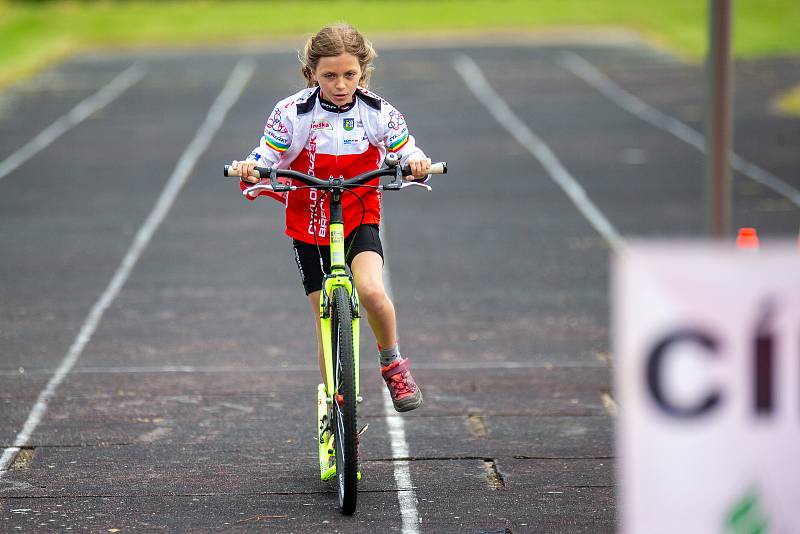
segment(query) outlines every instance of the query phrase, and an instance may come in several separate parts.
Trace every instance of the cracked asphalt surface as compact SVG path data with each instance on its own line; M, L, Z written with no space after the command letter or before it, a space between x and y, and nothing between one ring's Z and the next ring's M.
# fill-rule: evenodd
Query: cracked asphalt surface
M641 46L564 45L382 50L371 87L404 112L418 142L434 160L447 160L451 174L432 179L433 190L384 195L386 245L403 352L412 358L427 404L404 416L409 458L393 458L371 334L364 328L360 423L370 423L362 444L363 476L356 516L339 515L334 485L318 480L314 436L316 366L311 322L277 203L243 201L235 184L221 177L221 165L242 156L257 139L274 102L300 87L296 60L291 52L103 54L78 57L0 93L0 161L136 61L146 70L142 80L0 181L0 451L12 446L39 395L56 370L239 58L254 58L257 69L78 359L54 394L30 439L0 481L0 531L151 531L401 532L398 492L413 492L422 532L614 532L615 490L608 286L609 247L526 149L517 144L467 89L451 63L456 53L466 53L480 66L501 98L550 148L625 238L704 234L703 155L694 148L629 114L558 64L563 51L574 51L632 94L701 131L705 85L702 69ZM800 58L737 62L735 150L745 158L800 189L800 120L774 114L770 97L800 81ZM737 173L734 183L734 226L756 226L763 237L796 237L800 221L798 205ZM398 488L392 472L399 459L409 461L412 488Z

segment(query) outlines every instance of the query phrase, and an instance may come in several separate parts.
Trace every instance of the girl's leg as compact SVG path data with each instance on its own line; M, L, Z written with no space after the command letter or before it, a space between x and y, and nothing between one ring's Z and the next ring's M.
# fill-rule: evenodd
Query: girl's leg
M318 353L318 362L323 384L326 382L326 378L324 356L321 339L321 327L319 313L320 299L321 291L315 291L308 295L316 330L316 334Z
M357 254L351 262L351 270L354 277L359 299L367 314L367 320L379 345L383 347L394 347L397 343L396 320L395 310L393 304L386 293L382 277L383 258L375 251L365 251Z
M389 390L395 409L402 412L415 409L422 404L422 395L410 372L410 360L401 358L398 352L395 309L385 290L382 277L383 260L379 254L373 251L364 251L357 254L350 263L360 301L367 313L367 318L377 342L384 350L391 353L391 363L381 367L381 372Z

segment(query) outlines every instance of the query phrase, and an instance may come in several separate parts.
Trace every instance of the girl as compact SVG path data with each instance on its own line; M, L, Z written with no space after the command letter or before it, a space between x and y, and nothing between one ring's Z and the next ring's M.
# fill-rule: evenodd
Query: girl
M401 113L379 96L366 90L376 52L358 31L350 25L338 24L323 28L307 42L299 57L307 88L279 102L269 116L260 143L243 162L232 162L242 177L241 188L259 180L249 175L255 166L287 168L322 178L337 177L349 178L380 167L387 151L397 153L402 164L410 165L415 180L424 179L432 161L417 147ZM397 341L395 308L387 296L382 279L383 253L379 235L380 209L380 193L376 189L359 188L354 190L361 200L350 194L343 196L347 262L353 274L359 298L377 342L382 373L397 411L413 410L422 404L422 395L410 372L410 360L401 356ZM319 363L324 382L324 362L320 337L319 306L323 272L320 266L319 244L326 271L330 263L327 231L328 207L323 196L313 189L302 189L287 194L263 193L282 201L286 207L286 234L291 237L298 269L316 321Z

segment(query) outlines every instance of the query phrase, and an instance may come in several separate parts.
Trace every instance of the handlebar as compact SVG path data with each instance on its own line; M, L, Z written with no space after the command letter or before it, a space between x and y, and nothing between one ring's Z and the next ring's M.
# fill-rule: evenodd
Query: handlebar
M382 168L364 173L349 179L333 179L323 180L298 171L283 169L273 169L262 167L255 167L251 175L262 180L269 178L269 183L256 183L244 190L244 194L251 198L261 191L285 192L296 190L297 186L278 181L278 178L286 178L295 179L312 187L323 189L344 189L350 186L357 186L378 177L391 176L395 178L392 182L377 186L381 190L399 190L409 186L422 186L429 190L431 188L420 181L404 181L402 177L412 175L409 165L402 166L397 163L396 159L387 158L387 167ZM427 172L430 174L447 174L447 162L433 163ZM238 169L234 170L233 165L224 165L224 176L233 177L240 177Z

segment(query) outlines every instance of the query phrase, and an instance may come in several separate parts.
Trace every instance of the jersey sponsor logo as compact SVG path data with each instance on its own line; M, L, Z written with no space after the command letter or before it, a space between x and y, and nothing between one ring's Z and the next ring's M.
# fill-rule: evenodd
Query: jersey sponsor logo
M307 173L311 176L315 176L315 167L317 148L317 134L312 134L309 140L308 158L309 156L309 168Z
M284 137L274 136L270 131L264 136L262 138L263 144L274 150L278 152L285 152L289 147L289 143L288 138Z
M289 140L287 136L285 136L277 135L272 132L267 132L267 135L271 140L281 144L288 144Z
M396 130L400 130L406 123L403 115L399 111L395 110L391 110L389 114L389 120L387 126L391 129Z
M347 138L343 139L343 145L345 146L349 146L356 145L362 142L367 140L366 133L363 137L359 138L358 137L354 138Z
M312 188L309 191L309 219L307 233L310 235L318 234L316 235L323 238L327 236L327 215L325 211L325 196L320 194L319 190Z
M333 125L329 121L325 120L314 120L311 125L311 131L328 130L333 130Z
M344 118L343 121L343 126L344 130L349 132L353 130L355 126L355 119L353 118Z
M273 132L280 134L288 134L288 130L282 121L282 113L280 109L276 108L268 119L266 125L265 130Z

